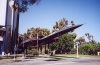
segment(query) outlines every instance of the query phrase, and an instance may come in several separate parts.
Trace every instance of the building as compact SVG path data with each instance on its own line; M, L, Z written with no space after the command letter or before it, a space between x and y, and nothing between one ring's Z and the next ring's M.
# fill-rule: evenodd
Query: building
M7 0L0 0L0 33L2 33L0 36L0 42L1 40L0 47L0 54L4 55L5 53L9 53L11 51L12 47L15 47L11 45L13 45L11 40L14 40L13 36L14 38L13 34L14 35L17 24L17 13L14 12L12 6L13 4L14 6L14 1L12 0L11 1Z

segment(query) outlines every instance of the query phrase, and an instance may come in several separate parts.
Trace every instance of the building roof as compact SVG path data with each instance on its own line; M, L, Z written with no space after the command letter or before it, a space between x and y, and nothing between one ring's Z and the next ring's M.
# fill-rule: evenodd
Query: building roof
M5 27L2 25L0 25L0 28Z
M0 31L6 31L6 29L4 28L0 28Z

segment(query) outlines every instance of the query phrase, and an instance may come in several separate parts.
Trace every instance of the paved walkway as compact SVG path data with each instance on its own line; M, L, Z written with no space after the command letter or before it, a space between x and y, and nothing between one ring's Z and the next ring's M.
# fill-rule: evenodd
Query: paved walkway
M70 58L72 59L68 58L64 59L56 58L37 58L29 59L25 59L23 62L22 60L16 61L17 62L6 60L8 61L2 60L0 60L0 65L100 65L100 58L89 58L84 57L80 58L76 59L78 58Z

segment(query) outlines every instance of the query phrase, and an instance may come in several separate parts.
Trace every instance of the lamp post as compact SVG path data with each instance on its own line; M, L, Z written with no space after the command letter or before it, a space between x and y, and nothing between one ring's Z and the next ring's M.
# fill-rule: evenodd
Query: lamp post
M77 59L79 57L78 52L78 41L77 44Z

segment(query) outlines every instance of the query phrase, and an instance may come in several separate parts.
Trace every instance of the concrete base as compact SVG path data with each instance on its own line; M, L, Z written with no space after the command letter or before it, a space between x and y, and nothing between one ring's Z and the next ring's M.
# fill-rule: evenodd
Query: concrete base
M4 52L2 52L2 56L4 56Z

